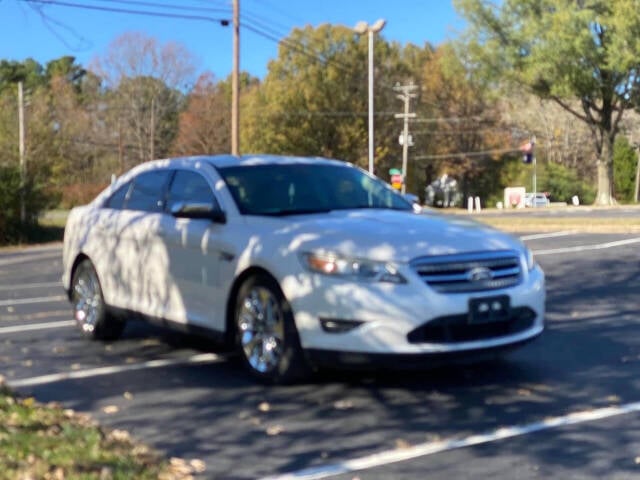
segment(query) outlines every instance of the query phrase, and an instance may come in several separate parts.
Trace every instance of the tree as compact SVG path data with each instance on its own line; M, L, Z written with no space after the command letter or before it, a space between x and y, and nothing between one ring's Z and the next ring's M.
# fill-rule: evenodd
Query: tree
M190 155L219 152L229 152L231 140L230 135L230 100L220 84L215 83L213 74L208 73L200 76L191 92L189 93L185 110L180 113L178 131L173 149L178 155Z
M609 204L613 202L613 146L624 112L631 108L640 83L640 18L637 14L638 1L634 0L594 0L577 2L570 0L507 0L497 3L487 0L454 0L455 4L469 22L469 47L490 77L497 82L504 81L516 83L542 98L552 100L587 125L592 133L597 170L597 204Z
M488 179L480 178L485 174L495 179L496 166L491 164L502 159L499 154L477 156L473 154L465 156L466 152L475 152L504 150L511 143L511 134L500 125L500 111L497 103L491 98L489 87L481 76L475 75L474 65L465 58L461 52L456 52L453 44L444 44L439 46L424 65L422 72L422 92L423 114L434 119L421 134L429 139L431 158L427 154L426 163L432 175L448 174L462 180L463 195L477 195L488 193L487 186L492 184Z
M303 155L319 155L347 160L366 168L368 161L368 99L367 84L368 46L366 36L357 35L349 28L324 24L316 28L309 26L293 30L290 36L281 42L277 59L270 62L266 78L259 87L253 87L243 95L242 109L252 111L253 115L241 115L242 150ZM396 83L417 83L424 60L429 54L430 47L421 48L414 45L403 46L385 41L384 37L377 35L375 43L374 59L375 75L375 172L382 178L387 178L388 168L401 166L401 148L397 143L402 124L392 115L403 108L393 88Z
M115 133L114 141L118 146L121 171L134 164L167 155L176 133L178 113L182 103L182 93L192 82L192 76L195 69L193 57L184 46L176 43L160 44L155 38L146 36L140 33L125 33L119 37L110 45L106 54L94 61L92 68L104 81L109 93L107 97L110 114L106 118ZM128 159L126 152L134 153L134 158Z
M621 135L616 138L614 146L614 151L613 162L615 178L615 192L618 199L625 202L634 202L636 174L637 162L637 156L635 150L626 137Z

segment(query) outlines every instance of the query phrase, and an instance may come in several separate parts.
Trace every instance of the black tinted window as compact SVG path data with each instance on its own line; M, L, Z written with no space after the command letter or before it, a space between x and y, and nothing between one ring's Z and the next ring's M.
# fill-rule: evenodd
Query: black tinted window
M138 210L150 212L161 212L164 207L164 197L165 187L170 174L170 170L159 170L142 173L133 179L133 188L126 203L126 209Z
M124 208L124 203L128 193L131 186L131 182L128 182L117 189L105 203L106 208L116 209L120 209Z
M173 205L178 202L200 203L215 204L215 197L209 185L203 176L195 172L183 170L178 170L175 175L170 188L168 203L169 206Z
M247 165L218 168L237 204L241 213L256 215L282 215L308 213L319 213L332 210L376 208L412 211L412 206L403 198L392 190L390 186L358 169L339 164L308 164Z

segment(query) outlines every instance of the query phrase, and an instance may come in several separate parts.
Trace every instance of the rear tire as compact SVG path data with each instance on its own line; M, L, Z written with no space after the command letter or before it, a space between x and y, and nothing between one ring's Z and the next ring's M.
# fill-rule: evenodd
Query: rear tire
M101 340L106 341L115 340L121 336L125 326L125 321L109 316L104 300L102 290L95 268L89 259L84 259L76 268L73 275L71 286L71 300L73 308L73 318L77 323L83 336L92 340Z
M253 376L266 383L275 384L292 383L308 376L311 371L303 353L291 309L276 281L266 274L257 274L247 279L240 288L237 295L234 316L237 348L246 367Z

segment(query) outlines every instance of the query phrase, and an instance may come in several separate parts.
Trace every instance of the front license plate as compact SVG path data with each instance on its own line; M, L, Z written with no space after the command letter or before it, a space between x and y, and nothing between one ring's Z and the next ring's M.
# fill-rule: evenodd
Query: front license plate
M509 318L510 308L510 298L506 295L497 296L473 299L469 300L469 324L481 324L505 321Z

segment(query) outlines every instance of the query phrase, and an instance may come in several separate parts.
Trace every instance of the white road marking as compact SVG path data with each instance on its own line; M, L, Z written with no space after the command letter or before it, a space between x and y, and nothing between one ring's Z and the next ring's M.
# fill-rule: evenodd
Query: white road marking
M640 243L640 238L633 238L592 245L584 245L569 247L565 247L553 249L539 250L533 250L534 255L538 256L543 255L548 255L564 253L582 252L586 251L606 249Z
M0 307L20 305L24 305L33 304L53 302L69 299L64 295L57 295L59 296L38 297L30 298L14 299L4 300L0 301Z
M4 334L19 333L29 331L33 331L66 327L72 326L76 325L76 322L72 320L67 320L63 321L49 322L34 324L25 324L6 327L0 327L0 335Z
M389 450L366 456L329 465L315 467L281 475L265 477L261 480L306 480L326 478L387 465L426 456L462 448L495 442L501 440L525 435L537 432L633 413L640 411L640 401L628 404L572 413L564 416L552 417L539 422L519 426L503 427L488 433L474 435L459 439L452 439L423 443L404 449Z
M555 232L535 234L521 236L520 239L524 241L527 240L532 240L550 238L572 235L576 233L575 231L558 231L560 232Z
M58 287L62 288L62 284L59 280L55 282L48 282L27 284L7 285L0 285L0 291L15 290L19 290L41 288Z
M13 380L6 379L7 385L12 388L20 388L48 384L71 379L78 379L109 375L126 372L180 365L210 363L220 361L223 357L217 355L212 353L194 355L190 357L181 359L171 359L153 360L136 364L131 364L115 366L100 367L89 369L45 375L35 377Z
M23 255L4 259L0 258L0 267L13 264L30 262L38 260L47 259L61 259L61 254L58 252L51 252L47 253L43 253L30 255Z

